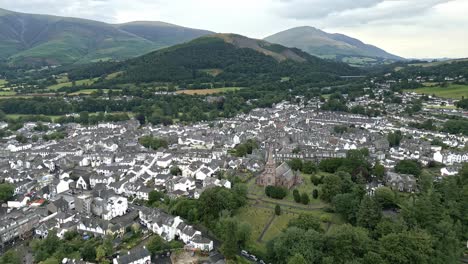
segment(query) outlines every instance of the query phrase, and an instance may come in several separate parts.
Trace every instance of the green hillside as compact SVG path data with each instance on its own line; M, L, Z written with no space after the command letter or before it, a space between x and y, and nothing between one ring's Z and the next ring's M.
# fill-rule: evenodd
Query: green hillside
M350 64L369 64L386 61L387 60L402 60L402 58L394 55L374 46L366 44L358 40L342 34L331 34L312 27L299 27L283 31L268 37L264 40L274 43L276 43L290 47L295 47L305 51L310 54L324 58L341 60Z
M102 60L122 60L138 56L161 48L180 43L211 33L212 32L187 28L160 22L138 22L115 25L94 21L81 19L41 15L24 14L0 9L0 59L8 60L12 64L24 64L51 65L75 63L87 63Z
M122 71L121 75L108 82L115 83L167 82L188 83L219 83L228 81L234 85L243 86L260 83L279 81L285 77L298 82L317 82L321 80L337 80L339 75L350 75L359 74L359 70L342 63L328 61L312 56L297 49L291 49L283 46L232 34L217 34L199 38L187 43L174 46L147 54L143 56L118 64L112 63L101 63L78 68L69 72L69 76L75 80L99 77L117 71ZM216 74L213 74L213 69L216 69Z

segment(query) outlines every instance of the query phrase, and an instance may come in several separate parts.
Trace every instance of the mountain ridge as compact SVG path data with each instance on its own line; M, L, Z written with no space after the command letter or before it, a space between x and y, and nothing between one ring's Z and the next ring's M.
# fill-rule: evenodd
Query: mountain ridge
M356 57L371 58L396 61L400 60L404 60L404 58L391 54L375 46L363 42L358 39L350 37L346 35L338 33L328 33L314 27L305 26L288 29L264 38L264 40L290 47L296 47L310 54L324 58Z
M37 14L30 14L0 9L0 59L6 60L13 64L30 64L51 65L77 63L85 63L102 60L122 60L139 56L158 49L188 41L201 36L214 33L210 31L195 29L158 21L138 21L119 24L111 24L87 19Z
M189 84L224 83L228 82L243 87L256 84L278 82L284 79L292 79L298 83L317 82L321 80L338 79L340 75L349 75L358 74L359 70L343 63L320 59L295 48L288 48L278 44L272 44L262 40L254 39L235 34L214 34L200 37L191 41L148 53L142 56L125 61L118 64L100 65L91 65L69 72L69 77L76 80L88 78L104 77L114 72L120 72L120 75L108 82L122 84L127 83L174 82L180 85ZM108 71L101 71L107 67Z

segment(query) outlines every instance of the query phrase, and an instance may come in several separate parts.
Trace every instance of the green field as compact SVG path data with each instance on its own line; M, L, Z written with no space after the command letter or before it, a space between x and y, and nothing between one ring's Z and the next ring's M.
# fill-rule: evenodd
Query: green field
M30 116L32 115L18 114L6 114L7 118L15 119L19 119L21 117L25 117ZM54 121L61 117L62 116L46 115L40 115L43 116L53 119L51 120Z
M93 92L97 92L99 90L97 89L83 89L85 90L81 90L73 93L70 93L71 96L84 95L89 95L93 93ZM108 92L108 89L103 89L103 92L106 93Z
M243 89L243 87L224 87L226 88L222 88L204 89L194 89L184 90L180 90L175 93L179 94L198 95L206 95L220 93L228 92L233 91L237 91L241 89Z
M12 91L0 91L0 96L12 96L16 95L16 92Z
M431 95L435 94L437 97L448 98L457 99L468 98L468 85L458 85L452 84L447 87L433 86L435 87L426 87L408 90L405 91L411 92L415 92L421 94Z
M48 87L48 89L54 91L64 87L72 87L74 83L70 82L62 82L64 83L59 83ZM90 85L97 81L98 79L99 78L95 78L91 79L85 79L76 81L75 83L77 86L86 85Z
M8 82L8 81L4 79L0 79L0 88L6 87L5 86Z

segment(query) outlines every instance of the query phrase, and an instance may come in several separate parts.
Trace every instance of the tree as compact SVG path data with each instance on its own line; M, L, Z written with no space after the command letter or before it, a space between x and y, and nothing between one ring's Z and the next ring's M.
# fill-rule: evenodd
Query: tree
M15 138L18 142L24 144L28 142L28 138L26 137L22 134L17 134Z
M380 187L375 190L375 199L380 205L383 209L385 209L394 208L396 205L395 194L390 188L386 187Z
M164 196L163 194L155 190L151 190L148 196L148 204L152 205L153 204L156 202L159 202Z
M314 230L305 231L295 227L290 227L267 244L267 255L269 256L271 263L286 264L288 260L296 254L300 254L303 256L307 263L321 263L322 256L324 255L324 245L325 247L324 235Z
M275 214L279 216L281 213L281 209L280 205L276 204L275 209Z
M318 175L312 175L311 178L311 182L316 186L317 186L322 183L322 178L317 176Z
M294 189L293 192L293 197L296 203L300 203L301 201L301 196L298 190L296 189Z
M380 207L378 203L372 198L366 195L362 200L357 215L357 224L360 226L373 230L379 222L382 216L381 208Z
M337 194L333 199L333 204L335 208L335 211L339 214L348 222L352 224L356 224L356 214L358 210L360 201L356 195L351 193L345 193L343 194Z
M278 186L267 186L265 189L265 194L269 197L276 199L282 199L287 196L288 191L286 188Z
M252 231L251 225L245 222L242 222L238 227L237 236L238 242L240 247L242 248L246 246L246 244L250 239Z
M227 260L228 259L234 259L237 253L238 249L238 243L237 238L235 234L237 233L237 226L236 222L232 221L226 221L225 224L225 235L226 233L225 238L221 248L222 253L223 253Z
M83 260L88 261L94 261L96 258L96 249L92 244L88 243L87 243L80 249L80 253L83 258Z
M340 225L335 228L330 230L326 235L326 242L330 250L328 256L334 257L335 263L346 263L351 260L358 258L361 258L368 252L371 245L371 241L366 230L360 227L354 227L348 224L343 224L345 225Z
M312 193L313 198L316 199L317 199L319 195L318 194L318 190L316 189L314 189Z
M373 169L373 172L375 176L376 176L379 181L382 181L385 174L385 167L379 163L376 163Z
M20 257L17 251L12 250L8 250L2 255L4 256L0 256L0 264L21 264L22 262Z
M300 214L299 217L290 220L288 224L288 227L294 227L302 229L306 231L309 230L314 230L319 232L323 231L321 227L319 219L312 215L308 214Z
M178 166L174 166L170 168L170 171L171 175L176 175L174 176L181 175L182 175L182 171Z
M302 172L306 174L313 174L317 172L317 168L315 164L311 161L306 161L305 163L304 161L302 168Z
M306 260L304 258L301 254L295 254L293 257L289 258L288 263L289 264L307 264Z
M430 259L433 252L431 236L423 231L406 231L399 233L392 233L385 236L380 239L380 254L387 263L399 264L414 263L430 263Z
M291 160L288 163L288 164L292 170L297 171L301 171L303 167L303 163L301 159L295 158Z
M420 176L422 170L421 165L418 161L412 160L402 160L397 163L395 167L395 171L399 173L406 174L411 174L418 177Z
M328 202L332 201L333 197L338 194L341 193L342 189L342 180L339 176L335 175L329 175L323 179L323 182L321 192L321 199L327 202Z
M106 251L103 245L99 245L96 249L96 260L97 262L101 262L105 260L106 256Z
M155 235L151 237L146 246L149 252L153 255L154 255L161 251L166 249L167 248L165 242L160 236L156 235Z
M310 200L309 195L306 193L302 193L301 198L301 203L305 205L309 204Z
M14 185L5 183L1 184L0 185L0 202L2 203L8 201L14 194Z
M389 141L390 147L395 147L399 146L401 141L402 137L401 131L395 131L397 132L392 133L394 132L388 134L387 139Z
M331 158L329 159L325 159L319 162L319 169L325 172L331 173L335 173L338 169L341 165L342 166L344 159L340 158Z

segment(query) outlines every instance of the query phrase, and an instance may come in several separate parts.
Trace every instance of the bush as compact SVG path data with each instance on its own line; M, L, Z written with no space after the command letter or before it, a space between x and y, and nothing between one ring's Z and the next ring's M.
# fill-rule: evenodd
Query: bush
M314 199L317 199L318 197L318 190L316 189L314 189L312 194Z
M294 189L293 194L294 199L296 203L300 203L301 201L301 196L298 190L296 189Z
M272 186L267 186L265 189L265 193L268 197L276 199L282 199L286 196L288 192L286 188L282 187Z
M280 205L277 204L275 207L275 214L279 216L281 213L281 209Z
M307 193L303 193L301 196L301 203L305 205L309 204L310 200L310 199Z
M311 178L311 182L316 186L317 186L322 183L322 177L319 177L315 175L312 175Z

